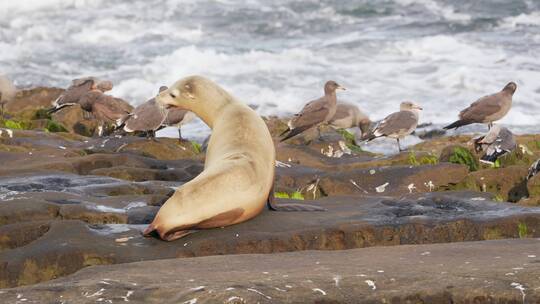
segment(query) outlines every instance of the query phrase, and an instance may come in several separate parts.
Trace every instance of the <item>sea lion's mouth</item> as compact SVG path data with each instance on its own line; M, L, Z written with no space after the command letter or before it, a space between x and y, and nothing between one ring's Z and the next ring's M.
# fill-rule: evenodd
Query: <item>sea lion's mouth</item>
M168 109L174 108L174 106L169 104L166 104L165 107L165 109L170 110Z

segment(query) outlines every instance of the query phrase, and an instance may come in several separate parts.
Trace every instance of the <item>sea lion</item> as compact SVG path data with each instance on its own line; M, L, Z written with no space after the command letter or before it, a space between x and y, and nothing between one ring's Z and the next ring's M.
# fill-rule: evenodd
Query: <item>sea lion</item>
M251 219L260 213L268 201L269 196L274 196L272 191L275 167L275 150L271 135L264 121L254 110L238 100L212 81L199 76L191 76L177 81L168 89L160 93L156 98L157 103L167 108L179 107L192 112L202 119L212 130L207 150L204 171L192 180L178 188L159 210L153 221L144 232L146 236L156 231L163 240L171 241L182 237L197 229L206 229L231 225Z

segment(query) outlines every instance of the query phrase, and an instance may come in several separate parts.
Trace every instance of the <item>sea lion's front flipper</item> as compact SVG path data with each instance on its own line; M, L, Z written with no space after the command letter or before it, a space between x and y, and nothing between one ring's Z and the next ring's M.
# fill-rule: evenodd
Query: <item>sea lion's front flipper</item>
M290 203L281 203L278 205L273 205L274 209L271 210L276 211L295 212L310 211L327 211L327 209L318 206L306 204Z
M267 199L267 206L269 210L274 211L326 211L326 209L318 206L310 205L306 204L288 203L282 203L278 205L275 203L274 190L274 183L271 188L271 190Z
M273 182L267 199L267 206L269 210L273 211L277 211L275 204L274 188L274 184Z

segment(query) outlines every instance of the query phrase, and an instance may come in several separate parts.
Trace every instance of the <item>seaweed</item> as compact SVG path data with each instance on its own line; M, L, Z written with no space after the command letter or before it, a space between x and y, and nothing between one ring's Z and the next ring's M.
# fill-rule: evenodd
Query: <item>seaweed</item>
M360 153L365 151L359 146L356 143L354 134L350 132L345 129L339 129L335 131L340 134L344 140L346 145L351 151L355 153Z
M194 141L190 141L193 149L197 154L200 153L201 153L202 149L201 143L200 145L198 142Z
M468 149L461 147L455 147L452 154L449 159L449 162L457 164L461 164L466 165L469 169L471 171L476 171L480 168L474 156Z
M68 130L62 125L61 124L49 119L48 121L47 119L47 124L45 128L45 131L48 132L68 132Z
M527 223L519 222L518 225L518 233L520 238L524 238L528 236L528 228L526 224Z
M413 166L426 165L434 165L438 164L439 160L438 157L431 153L427 153L429 154L423 156L418 160L414 151L411 151L408 156L408 163Z
M296 191L290 194L286 192L274 192L274 197L276 198L291 199L300 200L304 200L304 197L302 193L298 191Z

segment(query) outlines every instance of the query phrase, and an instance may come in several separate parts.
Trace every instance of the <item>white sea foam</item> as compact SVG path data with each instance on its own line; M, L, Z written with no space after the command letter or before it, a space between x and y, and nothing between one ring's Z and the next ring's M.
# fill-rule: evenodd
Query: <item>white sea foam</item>
M5 15L9 14L11 15L17 13L26 13L36 11L50 11L69 8L82 9L92 7L98 7L103 2L100 0L20 0L16 1L0 1L0 15Z
M397 0L397 2L403 5L409 5L416 4L423 5L427 9L436 15L440 16L448 20L453 21L471 21L471 16L465 13L461 13L456 11L456 10L453 6L440 4L436 1L432 0Z
M456 119L459 111L481 96L499 91L508 81L516 81L518 85L512 110L500 123L524 126L523 130L540 131L537 122L540 111L540 70L534 50L540 47L538 28L540 21L540 6L531 1L526 10L506 12L495 6L486 6L482 14L472 11L462 11L454 1L428 0L391 0L376 4L328 0L303 3L289 0L265 1L261 0L204 2L193 0L166 0L157 5L153 2L141 0L106 2L102 0L23 0L0 2L0 67L18 85L26 86L43 85L66 87L73 78L88 75L111 79L116 86L110 93L137 105L156 95L159 85L169 85L185 75L198 74L211 78L241 100L256 107L260 114L290 115L299 111L305 102L323 96L322 86L326 80L333 79L347 87L349 91L337 93L339 99L356 103L373 119L379 119L398 109L399 102L412 99L424 107L419 122L447 123ZM501 16L493 28L479 30L473 25L470 30L461 28L481 22L485 15ZM209 130L199 122L183 127L185 137L200 136ZM386 13L370 15L354 15L355 8L361 11L365 7ZM176 130L168 129L160 132L176 137Z
M520 26L540 26L540 11L537 11L526 14L524 13L515 16L504 18L500 23L500 27L513 28Z

